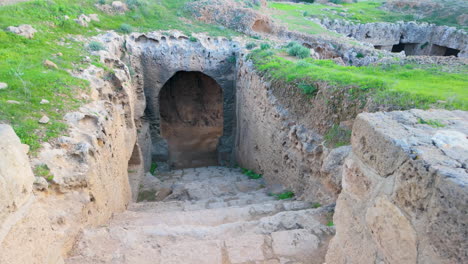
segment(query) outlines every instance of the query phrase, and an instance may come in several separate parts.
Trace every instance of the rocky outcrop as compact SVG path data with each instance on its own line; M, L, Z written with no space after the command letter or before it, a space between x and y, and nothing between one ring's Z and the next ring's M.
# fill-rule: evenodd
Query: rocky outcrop
M468 116L466 112L437 110L431 111L412 110L403 112L364 114L359 115L354 124L352 139L353 154L346 159L343 169L343 190L338 199L334 217L337 232L330 245L327 255L327 263L377 263L381 261L388 263L461 263L468 261L467 246L466 214L468 201L467 163L468 151Z
M8 205L13 211L6 211L10 220L2 221L3 225L8 225L8 232L2 232L0 263L61 263L63 257L73 244L83 226L106 223L113 213L124 210L132 198L128 175L129 165L140 167L145 165L140 161L136 166L132 160L136 160L133 154L137 138L137 124L134 120L140 119L135 110L136 95L132 85L128 68L119 60L124 39L115 33L102 37L107 40L107 50L99 52L102 62L114 70L107 73L104 69L93 66L73 74L90 81L90 93L76 96L89 99L88 103L75 112L69 113L64 118L69 126L68 136L63 136L50 143L44 143L43 148L32 161L32 165L47 168L49 185L37 181L38 186L29 203L23 203L31 189L34 179L23 154L18 150L6 149L17 162L24 162L20 171L8 173L8 188L15 192L18 197L10 197L17 206ZM2 143L15 142L15 137L10 136L11 140L2 139ZM0 164L0 169L5 168L4 164ZM9 161L10 166L16 162ZM12 181L13 176L19 179Z
M30 39L32 39L37 31L32 26L25 24L21 25L17 26L19 27L11 26L7 27L7 31L24 37Z
M0 243L1 243L8 230L12 226L8 226L8 217L13 217L18 210L31 198L32 189L32 185L34 181L34 176L28 159L26 150L13 130L9 125L0 124L0 150L3 156L0 160Z
M443 56L447 48L454 49L459 51L458 57L468 57L468 36L466 32L452 27L442 26L437 26L433 24L409 22L390 23L386 22L359 24L343 20L336 20L324 19L319 22L327 28L356 39L362 41L370 43L379 48L391 51L394 45L404 44L411 45L404 48L407 55L434 55Z

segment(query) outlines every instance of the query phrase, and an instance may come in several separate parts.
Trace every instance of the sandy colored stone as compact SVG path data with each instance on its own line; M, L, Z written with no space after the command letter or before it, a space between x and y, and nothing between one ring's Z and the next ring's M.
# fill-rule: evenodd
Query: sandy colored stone
M25 24L24 24L17 27L13 26L8 27L7 30L8 31L24 37L31 39L35 36L34 35L37 31L32 26Z
M2 90L8 88L8 84L6 83L0 82L0 90Z
M44 99L43 98L40 102L40 104L49 104L50 102L48 100Z
M271 234L273 240L272 245L274 253L280 256L293 256L301 258L305 258L315 250L318 248L320 240L313 234L306 230L300 229L302 230L292 230L275 232Z
M257 261L261 261L265 259L263 252L264 241L265 239L263 235L251 234L253 235L246 235L226 240L225 244L229 259L232 264L241 263L253 262Z
M3 157L0 160L0 232L2 228L3 220L11 213L19 209L28 198L31 192L34 180L34 176L27 156L18 137L9 125L0 124L0 151Z
M45 60L43 64L46 67L50 69L58 69L58 66L53 62L49 60Z
M41 117L41 118L38 122L42 124L47 124L48 122L49 124L50 118L48 118L48 117L44 115L44 116Z
M384 253L386 260L390 263L416 263L417 257L417 243L415 231L408 219L404 216L402 212L385 197L378 197L373 207L368 208L366 215L366 222L371 231L374 238L380 250Z
M7 100L6 102L10 104L21 104L21 103L15 100Z

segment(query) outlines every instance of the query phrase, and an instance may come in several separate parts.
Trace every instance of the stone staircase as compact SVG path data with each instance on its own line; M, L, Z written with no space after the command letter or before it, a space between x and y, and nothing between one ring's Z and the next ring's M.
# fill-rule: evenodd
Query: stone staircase
M311 203L291 199L279 200L270 195L262 179L253 180L242 174L240 170L221 167L202 168L178 170L158 176L161 180L156 187L160 190L171 190L162 202L143 202L131 204L126 212L115 215L107 226L84 230L66 263L71 264L110 263L159 264L218 264L263 263L274 264L323 263L328 242L334 232L334 228L325 225L331 214L326 208L313 209Z

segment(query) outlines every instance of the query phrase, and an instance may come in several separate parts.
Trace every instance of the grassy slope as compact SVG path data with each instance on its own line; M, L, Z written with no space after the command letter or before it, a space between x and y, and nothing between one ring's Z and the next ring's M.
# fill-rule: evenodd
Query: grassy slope
M307 91L314 91L311 87L315 81L325 81L336 87L354 87L347 91L360 99L371 95L378 103L393 105L403 109L414 108L425 108L435 107L468 110L468 67L463 68L462 73L450 73L442 72L438 67L423 67L415 65L388 65L363 67L345 66L338 65L329 60L314 60L310 58L299 60L291 60L282 56L283 52L279 50L274 51L270 50L262 51L258 49L251 53L251 57L258 70L268 73L273 78L296 84Z
M381 0L375 1L364 1L356 3L343 4L339 7L334 7L322 4L302 4L286 3L270 2L269 7L276 11L274 17L288 24L292 30L299 30L308 33L323 33L325 29L321 29L316 23L307 20L305 17L325 18L326 17L333 19L343 19L359 23L382 22L412 21L427 22L443 25L447 25L462 28L456 21L456 15L452 10L449 16L441 16L437 9L420 19L412 13L410 9L409 12L394 12L384 11L381 7L385 1ZM339 13L347 13L346 17L340 16ZM462 13L463 9L457 11ZM446 5L448 9L449 4Z
M0 7L0 81L8 84L9 88L5 90L0 90L0 122L10 123L18 134L23 143L30 145L33 152L40 147L40 142L49 140L65 133L66 127L62 119L64 113L76 108L85 101L78 96L86 91L86 82L71 76L66 70L85 66L79 62L89 53L81 42L70 40L70 36L77 35L95 35L99 33L96 29L108 30L119 29L122 23L130 24L135 30L146 31L155 30L178 29L187 33L194 32L208 32L213 35L233 36L234 32L218 27L188 20L183 8L188 0L170 0L152 1L147 4L143 2L131 1L139 4L124 15L110 15L100 12L94 5L97 0L56 0L52 1L39 0L26 3L22 3L11 6ZM15 26L22 24L29 24L39 31L31 40L3 31L8 26ZM92 22L89 28L83 28L71 20L83 13L88 14L95 13L99 15L100 22ZM45 59L51 60L59 66L59 70L46 69L42 64ZM50 124L42 125L37 122L43 114L51 118ZM20 105L6 103L7 100L19 101ZM50 104L40 104L41 99L50 100ZM52 55L59 52L64 54L60 57ZM65 15L70 16L70 20L64 20ZM65 42L65 45L58 45L59 41Z

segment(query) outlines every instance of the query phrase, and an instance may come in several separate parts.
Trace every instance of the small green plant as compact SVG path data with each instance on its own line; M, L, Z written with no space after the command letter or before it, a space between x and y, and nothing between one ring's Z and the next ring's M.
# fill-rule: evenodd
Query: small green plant
M246 46L247 49L250 50L256 47L257 45L255 43L251 42L249 43L247 43Z
M119 27L119 31L125 34L128 34L132 32L133 31L133 27L131 25L124 23Z
M333 227L334 226L334 222L332 221L328 221L326 225L330 227Z
M348 145L350 144L351 132L351 130L344 128L343 128L338 125L333 125L324 136L325 141L325 145L329 147L338 147Z
M105 50L105 49L104 45L100 42L95 41L91 41L88 45L88 49L92 51L96 51Z
M312 95L312 96L316 94L318 89L312 84L303 83L297 84L299 85L297 86L302 90L304 94L308 95Z
M310 56L310 49L307 48L296 42L291 42L285 47L287 48L287 52L289 55L297 57L302 59L306 58Z
M54 176L50 171L49 167L45 164L43 164L36 166L34 169L34 174L37 176L45 178L48 182L52 181L54 178Z
M266 50L271 48L271 46L267 43L263 43L260 45L260 49L262 50Z
M189 41L193 42L197 42L198 41L196 37L192 36L190 36L189 39Z
M360 51L358 54L357 52L356 58L364 58L365 57Z
M277 194L271 194L274 196L279 200L289 199L294 197L296 195L291 191L287 191Z
M262 178L262 174L255 173L253 170L250 170L245 168L241 168L242 173L246 175L251 179L258 179Z
M126 3L129 9L133 10L142 5L142 3L138 0L126 0Z
M317 203L312 204L312 208L320 208L322 205L321 204L317 202Z
M445 125L441 123L441 122L437 120L433 120L429 119L425 120L421 118L419 118L418 121L419 124L425 124L431 126L435 128L440 128L445 127Z
M227 61L232 64L235 64L237 60L235 55L231 55L233 56L228 57Z
M157 168L158 167L157 163L154 163L154 161L151 165L150 169L150 173L154 176Z

